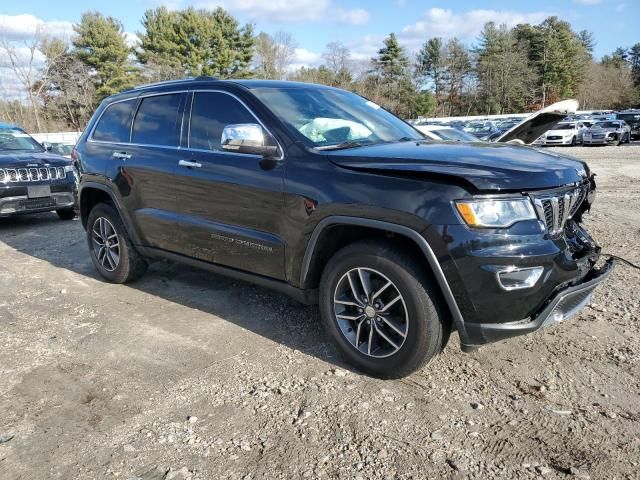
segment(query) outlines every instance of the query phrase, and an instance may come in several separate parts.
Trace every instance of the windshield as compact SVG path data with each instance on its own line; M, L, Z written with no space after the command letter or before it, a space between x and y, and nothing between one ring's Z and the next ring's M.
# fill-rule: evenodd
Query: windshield
M596 122L593 127L596 128L619 128L619 124L615 122Z
M471 135L459 130L452 128L447 128L445 129L433 130L430 132L445 140L449 140L467 142L476 142L479 140L477 138Z
M60 155L67 156L71 155L74 145L68 144L56 143L51 144L51 149L52 153L55 153Z
M553 128L553 130L572 130L575 128L575 124L560 124Z
M300 134L315 147L342 146L346 147L388 142L425 139L422 135L412 127L374 103L352 93L344 91L309 87L311 88L259 88L251 91L264 103L291 129Z
M0 152L24 151L37 152L43 152L44 148L34 139L19 128L10 127L8 128L0 128Z

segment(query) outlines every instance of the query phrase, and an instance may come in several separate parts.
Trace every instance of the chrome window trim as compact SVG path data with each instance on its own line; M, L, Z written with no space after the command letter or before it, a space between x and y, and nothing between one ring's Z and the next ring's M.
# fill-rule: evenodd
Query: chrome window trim
M190 142L191 118L193 103L195 97L195 93L220 93L228 95L237 100L275 141L280 151L280 155L276 160L280 161L284 160L285 156L284 150L280 142L264 124L245 102L233 93L218 89L189 89L185 90L162 92L152 92L125 99L115 100L105 107L93 126L87 138L87 142L108 145L119 145L137 147L149 147L217 154L240 156L254 158L260 158L260 155L219 150L215 150L192 148L189 146ZM189 105L189 121L187 135L187 147L131 143L133 130L134 121L143 98L162 95L178 94L180 93L191 93L191 102ZM116 142L93 139L94 132L102 117L108 108L117 103L127 102L132 100L137 101L137 104L134 109L135 111L131 120L129 142ZM182 139L183 126L182 124L181 129L181 137ZM183 124L185 116L183 111Z
M92 127L87 138L87 142L106 144L130 144L127 142L115 142L100 140L96 140L93 138L97 127L105 113L112 105L129 101L134 101L138 102L134 108L137 112L139 105L139 96L128 98L125 99L115 100L105 107L100 114L100 115ZM133 123L133 118L129 130L129 142L131 139L131 130Z

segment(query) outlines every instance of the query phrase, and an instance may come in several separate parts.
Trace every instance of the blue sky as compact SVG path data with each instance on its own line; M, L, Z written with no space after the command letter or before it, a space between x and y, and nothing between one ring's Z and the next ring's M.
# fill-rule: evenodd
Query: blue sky
M145 9L164 4L171 8L183 8L189 6L211 8L220 4L242 21L254 23L257 31L273 32L283 30L292 33L298 45L296 62L300 64L315 64L321 61L321 54L327 42L338 40L350 47L356 59L370 58L380 46L382 39L392 31L397 33L402 43L412 54L425 39L433 36L458 37L468 44L474 43L483 24L489 20L510 25L523 22L537 23L549 15L556 15L570 22L575 30L586 29L593 32L597 43L595 51L597 57L610 52L618 46L629 46L640 41L640 2L636 0L571 0L514 2L510 1L470 1L446 2L407 0L187 0L111 0L107 1L85 0L81 2L64 1L22 0L16 3L5 0L0 11L0 37L6 36L18 38L36 23L43 21L45 29L52 32L69 30L71 23L78 21L83 11L94 9L121 19L127 32L134 33L140 30L140 19Z

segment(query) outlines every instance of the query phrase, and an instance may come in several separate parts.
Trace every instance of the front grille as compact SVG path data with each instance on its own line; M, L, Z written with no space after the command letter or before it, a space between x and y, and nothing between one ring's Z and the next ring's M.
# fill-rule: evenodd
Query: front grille
M592 137L594 139L604 139L605 137L605 135L603 134L593 134Z
M0 169L0 183L23 182L36 182L54 180L62 180L66 178L66 170L62 167L43 167L41 168L32 168Z
M534 196L533 197L534 204L539 218L543 220L548 231L552 234L556 234L562 231L567 220L575 214L585 199L587 194L588 186L585 185L566 192Z
M548 136L547 139L550 140L562 140L562 137L560 136Z

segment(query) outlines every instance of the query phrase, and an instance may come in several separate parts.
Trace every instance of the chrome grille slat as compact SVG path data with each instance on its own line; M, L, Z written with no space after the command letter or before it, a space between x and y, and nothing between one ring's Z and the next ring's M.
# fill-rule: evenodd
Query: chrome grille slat
M548 232L554 235L559 233L563 230L566 223L578 210L580 206L586 198L588 186L581 186L571 191L554 194L536 195L532 196L535 208L539 218L544 222Z
M0 169L0 183L27 182L35 182L57 180L62 180L66 178L67 173L63 167L44 167L38 168L30 167L28 168L16 168Z

